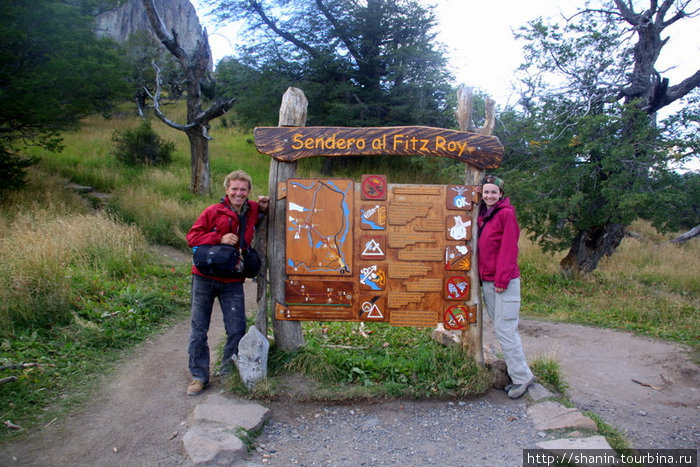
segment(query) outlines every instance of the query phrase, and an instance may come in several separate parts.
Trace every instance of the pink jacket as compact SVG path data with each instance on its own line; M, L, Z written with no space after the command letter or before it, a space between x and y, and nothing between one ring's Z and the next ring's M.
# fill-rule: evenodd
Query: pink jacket
M478 245L478 267L481 280L486 281L493 281L495 287L506 288L511 280L520 277L520 273L517 261L518 253L518 240L520 232L516 217L515 208L510 204L509 197L499 200L490 210L482 203L478 219L479 232Z
M219 244L223 236L229 232L238 235L239 223L238 214L232 209L228 198L224 197L219 203L209 206L202 212L189 231L186 236L188 244L191 247L207 244ZM247 246L251 245L260 214L258 202L247 200L247 209L243 211L246 219L244 238ZM207 276L203 274L193 265L192 274L208 277L223 282L241 282L245 279L235 278L224 278Z

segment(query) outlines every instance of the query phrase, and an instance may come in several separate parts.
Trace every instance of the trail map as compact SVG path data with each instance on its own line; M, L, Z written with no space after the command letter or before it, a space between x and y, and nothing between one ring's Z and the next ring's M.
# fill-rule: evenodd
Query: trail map
M290 179L287 186L287 224L286 247L288 254L286 269L287 274L330 276L348 276L352 273L353 247L353 234L352 221L354 190L353 180L340 179L328 180Z

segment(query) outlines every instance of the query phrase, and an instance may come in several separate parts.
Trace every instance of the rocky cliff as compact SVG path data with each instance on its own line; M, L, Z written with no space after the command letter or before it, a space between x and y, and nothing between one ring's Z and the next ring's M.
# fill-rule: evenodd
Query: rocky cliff
M175 31L181 46L190 54L196 49L196 42L202 38L202 28L194 6L187 0L155 0L156 9L168 30ZM119 42L125 41L130 35L137 31L144 30L151 31L150 24L141 0L129 0L120 8L102 13L97 16L97 35L110 37Z

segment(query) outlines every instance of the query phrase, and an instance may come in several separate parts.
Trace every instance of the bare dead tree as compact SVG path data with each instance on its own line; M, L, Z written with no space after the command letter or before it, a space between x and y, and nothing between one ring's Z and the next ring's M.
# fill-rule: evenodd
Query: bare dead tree
M187 124L179 124L165 117L161 110L159 101L161 85L159 75L157 79L157 90L153 97L155 114L159 119L172 128L185 132L190 143L191 161L191 191L199 196L209 193L210 187L208 142L211 138L208 133L210 121L226 113L234 105L234 99L222 100L216 100L207 110L202 110L201 82L206 75L211 61L211 56L206 29L202 28L201 36L197 41L196 48L191 52L186 51L178 41L177 33L173 30L168 31L157 11L153 0L143 0L143 4L153 30L159 40L173 55L182 66L185 76L187 98Z

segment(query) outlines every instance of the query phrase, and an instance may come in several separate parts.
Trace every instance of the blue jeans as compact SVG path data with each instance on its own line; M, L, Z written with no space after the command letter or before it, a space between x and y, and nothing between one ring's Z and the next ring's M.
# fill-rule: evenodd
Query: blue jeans
M242 282L225 283L193 274L192 279L191 302L191 327L188 347L189 361L189 369L192 375L193 379L208 383L210 374L210 355L207 336L210 324L214 300L217 297L222 311L224 325L227 337L222 359L222 367L230 363L231 356L238 353L238 345L246 330L245 303Z

